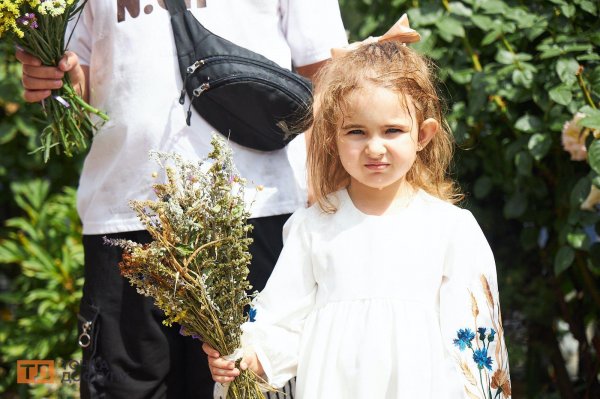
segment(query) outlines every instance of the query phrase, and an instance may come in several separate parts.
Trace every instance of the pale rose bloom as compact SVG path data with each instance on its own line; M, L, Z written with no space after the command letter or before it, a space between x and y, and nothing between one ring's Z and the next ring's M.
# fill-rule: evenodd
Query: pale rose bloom
M593 211L595 210L595 205L599 203L600 203L600 189L593 185L592 184L591 189L589 194L582 204L580 205L580 209L584 210Z
M578 125L579 121L587 115L578 112L572 119L564 124L562 132L562 144L565 151L569 152L571 156L571 160L580 161L587 159L587 150L585 144L586 137L589 133L589 129L584 129L582 132L582 127Z

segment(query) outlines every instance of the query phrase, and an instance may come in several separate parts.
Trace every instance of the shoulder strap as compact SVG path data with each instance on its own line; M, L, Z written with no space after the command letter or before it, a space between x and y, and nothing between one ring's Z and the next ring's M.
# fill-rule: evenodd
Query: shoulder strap
M184 12L188 9L187 8L185 4L185 0L163 0L165 1L165 5L169 11L170 15L174 15L178 13L179 12Z

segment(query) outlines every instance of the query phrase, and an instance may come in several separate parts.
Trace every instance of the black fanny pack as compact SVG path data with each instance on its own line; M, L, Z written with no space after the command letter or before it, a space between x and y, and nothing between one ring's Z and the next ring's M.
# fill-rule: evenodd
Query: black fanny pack
M191 101L188 109L187 122L189 126L191 115L191 105L209 123L222 134L238 144L251 148L264 151L270 151L282 148L293 138L294 126L300 126L299 122L308 112L312 99L311 81L279 66L267 58L235 44L214 34L202 26L192 13L187 10L184 0L167 0L166 4L171 16L171 20L177 51L179 65L184 83L179 102L184 105L186 91Z

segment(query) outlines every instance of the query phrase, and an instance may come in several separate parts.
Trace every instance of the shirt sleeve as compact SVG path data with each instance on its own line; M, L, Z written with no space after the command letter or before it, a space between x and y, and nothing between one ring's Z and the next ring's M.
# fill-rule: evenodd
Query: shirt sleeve
M307 210L302 209L293 214L284 227L284 246L278 261L265 288L254 300L255 321L242 324L242 347L255 351L262 365L269 383L276 387L281 387L291 378L296 375L300 338L305 319L314 306L317 287L313 273L309 248L303 223Z
M65 40L67 43L67 49L76 53L79 59L80 64L85 65L90 65L91 57L92 28L93 24L92 8L90 3L87 3L84 7L79 16L69 21L65 35Z
M447 250L444 267L444 274L440 294L440 322L445 353L445 376L448 387L453 387L451 398L477 398L486 399L511 397L511 390L507 349L505 345L498 291L495 263L491 249L483 233L471 213L462 209L457 225L453 231Z
M331 58L330 52L331 48L344 46L348 43L340 12L338 0L281 0L280 4L282 28L291 51L294 66L304 66Z

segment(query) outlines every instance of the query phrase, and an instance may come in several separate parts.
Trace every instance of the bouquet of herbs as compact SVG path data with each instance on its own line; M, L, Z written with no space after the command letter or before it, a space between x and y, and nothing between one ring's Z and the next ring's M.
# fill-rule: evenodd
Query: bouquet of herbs
M251 239L246 236L252 227L246 222L249 214L245 209L243 197L245 181L239 177L232 162L231 151L223 139L215 135L212 140L213 149L206 160L196 163L186 162L175 154L151 153L166 173L166 183L153 185L158 200L131 201L131 205L153 238L150 244L144 245L124 240L108 240L124 249L121 271L142 294L153 297L157 306L165 312L165 324L177 323L181 325L180 333L199 338L223 354L232 354L240 351L241 324L248 320L243 310L251 301L246 291L251 288L247 279L250 256L248 249ZM227 398L264 399L261 388L267 388L264 382L249 370L245 370L229 386Z
M65 39L68 22L78 18L87 0L0 0L0 38L7 37L24 50L40 59L43 65L56 66L63 56L68 43ZM43 151L45 162L50 158L50 150L54 147L59 154L61 149L67 156L71 156L74 150L79 151L86 148L96 128L90 114L98 115L100 121L108 121L108 116L86 103L77 93L70 81L68 74L64 75L62 88L53 90L52 96L42 102L43 111L49 125L41 132L41 146L39 150Z

